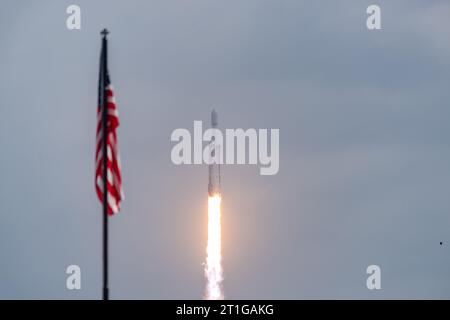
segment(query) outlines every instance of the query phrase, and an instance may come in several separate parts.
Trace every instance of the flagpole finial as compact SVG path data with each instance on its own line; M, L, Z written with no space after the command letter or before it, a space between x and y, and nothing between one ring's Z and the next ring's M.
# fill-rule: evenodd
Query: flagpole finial
M101 31L101 35L104 37L106 37L110 32L105 28Z

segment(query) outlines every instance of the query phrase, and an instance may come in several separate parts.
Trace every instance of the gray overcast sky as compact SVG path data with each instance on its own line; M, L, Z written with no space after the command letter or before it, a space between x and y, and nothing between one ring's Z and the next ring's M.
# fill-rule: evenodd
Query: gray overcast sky
M278 0L218 1L23 1L3 0L0 13L0 147L2 153L0 171L0 298L34 298L95 299L101 297L101 207L94 190L94 151L100 30L106 25L110 30L109 66L121 116L119 135L126 197L122 212L111 219L111 298L151 298L201 299L204 287L202 264L205 258L206 234L207 166L174 166L170 160L170 134L176 128L192 128L194 120L208 120L212 107L218 109L221 128L280 128L280 172L274 176L260 176L257 166L225 166L222 171L223 201L225 292L226 298L450 298L450 125L450 5L449 1L377 0L382 10L382 30L371 32L366 29L366 9L373 1L322 1ZM82 291L65 290L66 266L77 263L82 269ZM374 263L382 268L382 290L369 291L366 287L366 267ZM81 31L66 30L66 6L76 3L81 7Z

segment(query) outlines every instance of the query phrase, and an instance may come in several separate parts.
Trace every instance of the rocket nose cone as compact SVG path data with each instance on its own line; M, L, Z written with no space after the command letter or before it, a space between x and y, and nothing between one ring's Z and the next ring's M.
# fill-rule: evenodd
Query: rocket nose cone
M218 117L217 113L214 108L211 113L211 124L214 128L215 127L218 125Z

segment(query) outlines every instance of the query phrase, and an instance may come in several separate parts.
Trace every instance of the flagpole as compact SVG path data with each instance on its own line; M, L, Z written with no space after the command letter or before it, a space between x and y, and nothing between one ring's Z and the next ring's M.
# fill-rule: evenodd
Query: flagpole
M102 144L103 176L103 300L109 300L108 275L108 199L107 176L107 149L108 127L108 116L107 99L105 83L105 76L107 68L107 36L110 32L105 28L101 32L104 49L104 55L102 60L103 66L103 86L102 90L103 95L102 118L103 146Z

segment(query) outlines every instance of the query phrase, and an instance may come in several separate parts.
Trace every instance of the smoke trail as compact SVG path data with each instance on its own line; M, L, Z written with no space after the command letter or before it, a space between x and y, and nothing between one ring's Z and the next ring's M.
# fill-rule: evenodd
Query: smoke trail
M208 197L208 241L206 251L207 254L205 268L205 276L207 281L206 286L205 299L212 300L217 300L224 299L223 288L222 290L223 272L221 262L222 262L221 251L221 198L220 194L216 194Z

